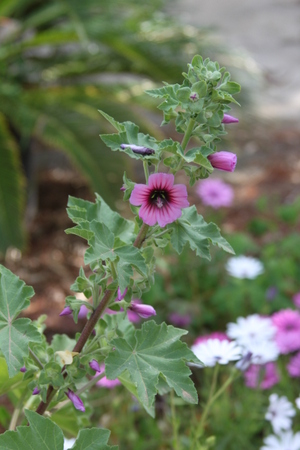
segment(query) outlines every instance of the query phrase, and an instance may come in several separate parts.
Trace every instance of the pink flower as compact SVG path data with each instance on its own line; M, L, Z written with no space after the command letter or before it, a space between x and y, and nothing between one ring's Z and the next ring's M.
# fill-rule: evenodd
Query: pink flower
M59 315L60 316L71 315L72 313L72 309L68 306L64 308Z
M112 380L107 379L105 375L104 377L99 380L96 384L97 386L104 387L111 389L115 387L116 386L121 384L119 380L118 379ZM104 372L105 368L105 364L101 364L99 372L96 372L95 377L99 375Z
M224 114L223 118L222 123L227 123L225 124L232 123L238 123L239 121L238 119L230 115L226 114Z
M300 377L300 353L299 351L296 355L291 358L289 364L287 365L287 369L291 377Z
M286 354L300 349L300 312L289 309L285 309L273 314L272 321L275 326L277 330L275 337L276 342L281 353Z
M237 156L233 153L225 151L219 151L208 156L208 159L213 167L220 170L231 172L233 172L235 169L237 161Z
M79 396L76 395L72 390L68 389L68 393L67 391L66 394L73 404L76 409L81 411L84 412L85 412L85 408L83 403Z
M101 370L100 366L97 360L93 359L93 360L89 362L89 366L94 370L98 372L102 371Z
M136 184L131 194L130 203L135 206L141 206L139 212L139 216L147 225L152 226L158 223L162 228L178 219L182 214L181 209L189 206L189 203L187 199L187 190L185 185L179 184L174 186L174 175L163 173L157 173L149 176L148 185L140 184Z
M144 318L148 318L154 315L156 315L156 311L155 310L152 306L138 303L139 302L133 301L130 306L129 309L137 314L141 317Z
M120 287L118 287L117 296L117 300L120 301L124 299L127 293L128 289L129 288L125 288L125 289L123 293L121 292Z
M206 342L210 339L217 339L220 341L230 341L228 337L225 333L216 331L218 332L213 332L209 334L201 336L200 336L195 340L193 345L198 344L204 342Z
M279 382L279 377L276 366L274 362L269 362L264 365L252 365L244 372L245 382L246 386L252 388L269 389L273 386Z
M300 308L300 292L297 292L292 298L295 306L299 308Z
M198 183L196 191L204 205L212 206L215 210L221 207L227 207L231 205L234 197L234 192L230 185L227 184L221 180L217 179L205 179Z

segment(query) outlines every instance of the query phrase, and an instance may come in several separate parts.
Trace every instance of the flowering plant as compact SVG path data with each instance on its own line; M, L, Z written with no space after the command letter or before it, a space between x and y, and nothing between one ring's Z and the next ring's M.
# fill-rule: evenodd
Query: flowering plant
M153 418L155 414L155 396L174 392L185 401L195 405L198 401L197 392L190 377L191 372L187 364L198 366L202 364L195 353L179 339L188 332L164 323L158 324L153 320L147 321L137 330L128 319L126 312L133 312L146 319L156 314L152 306L137 302L154 282L156 249L161 249L170 243L179 255L187 245L201 258L210 259L210 243L230 253L234 252L215 224L206 222L193 205L189 204L186 185L174 181L179 171L184 171L191 186L198 180L209 177L215 168L232 172L236 163L236 156L227 152L217 152L217 145L225 132L225 123L236 122L229 114L231 102L237 103L233 95L239 92L241 86L230 80L230 74L214 62L196 55L189 65L182 84L166 85L146 92L151 96L162 100L158 108L163 111L163 125L173 121L177 132L184 134L181 143L170 138L161 141L142 133L133 122L119 123L105 112L99 111L117 132L103 135L101 139L113 151L119 151L142 163L146 183L135 183L124 174L123 183L124 200L129 202L135 220L127 220L111 209L97 193L95 203L70 197L67 212L75 226L66 230L66 234L74 234L86 240L88 244L84 257L85 268L81 268L78 276L71 288L75 294L83 294L87 301L81 300L76 295L67 297L62 315L72 315L76 322L83 306L88 309L87 321L82 331L73 339L56 334L49 345L43 334L43 318L35 322L18 317L29 304L35 292L4 266L0 266L0 348L6 362L10 386L20 382L20 400L12 417L9 430L0 437L0 448L18 449L24 439L34 448L40 447L47 440L47 449L63 450L63 432L56 423L43 415L46 411L51 414L66 401L72 403L78 413L88 413L84 399L86 391L101 381L122 383ZM99 428L81 429L73 448L95 448L100 449L117 448L108 445L109 431ZM225 340L221 345L213 339L207 341L214 352L225 351L226 355L214 355L208 366L218 361L236 360L242 358L241 349ZM198 430L193 448L204 448L199 439L203 430ZM23 418L29 426L15 428ZM191 138L199 143L187 149ZM108 314L107 309L115 313Z

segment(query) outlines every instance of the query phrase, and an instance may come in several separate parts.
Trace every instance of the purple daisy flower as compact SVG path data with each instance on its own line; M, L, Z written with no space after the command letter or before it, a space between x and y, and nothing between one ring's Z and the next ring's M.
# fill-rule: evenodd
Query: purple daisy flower
M208 159L213 167L219 170L230 172L233 172L235 169L237 161L237 157L235 153L224 151L219 151L208 156Z
M285 309L278 312L274 313L272 317L272 321L277 330L275 337L276 342L281 353L286 354L300 349L300 312L289 309Z
M206 179L198 183L196 190L204 205L207 205L217 209L221 207L229 207L232 203L234 196L234 192L231 186L221 180L217 179Z
M258 387L261 389L269 389L275 385L279 382L279 377L276 366L274 362L269 362L264 365L260 365L254 364L249 367L244 373L245 381L246 386L254 389Z
M296 355L291 358L289 364L287 365L287 369L291 377L300 377L300 353L299 351Z
M182 184L174 185L174 175L163 173L157 173L149 176L148 185L140 184L136 184L131 194L130 203L135 206L141 206L139 212L139 216L148 226L154 226L157 222L161 228L162 228L178 219L182 214L181 209L189 206L189 203L187 199L187 190L186 186Z

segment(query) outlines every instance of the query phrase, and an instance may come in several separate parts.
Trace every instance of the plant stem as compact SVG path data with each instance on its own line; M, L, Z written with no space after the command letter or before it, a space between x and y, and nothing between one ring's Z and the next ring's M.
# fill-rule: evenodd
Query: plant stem
M106 290L102 299L97 307L92 314L90 318L86 323L79 338L72 351L80 353L82 350L99 319L108 305L117 288L109 289L110 284ZM42 416L47 409L56 392L53 387L54 386L49 385L47 393L46 401L44 404L43 400L39 405L36 412ZM149 226L143 223L135 240L133 246L137 248L140 248L146 237ZM65 369L63 367L62 371Z
M178 437L178 420L177 420L175 407L174 400L174 391L172 390L171 389L170 396L171 416L173 433L173 437L172 441L174 450L180 450L180 445Z
M29 351L30 355L32 358L36 363L41 370L45 369L44 368L43 364L42 363L32 350L29 346Z
M186 148L192 134L194 128L195 122L195 120L191 118L190 119L187 128L182 141L181 146L183 150L184 152Z
M144 223L143 223L141 227L138 235L134 242L133 246L137 248L140 248L146 237L149 227L150 226Z
M10 423L9 428L10 431L12 431L16 428L19 416L23 408L24 397L25 398L27 394L27 387L26 387L17 404L16 407L13 412Z
M146 183L148 183L149 173L149 169L148 162L146 159L144 162L143 160L143 165L145 177Z

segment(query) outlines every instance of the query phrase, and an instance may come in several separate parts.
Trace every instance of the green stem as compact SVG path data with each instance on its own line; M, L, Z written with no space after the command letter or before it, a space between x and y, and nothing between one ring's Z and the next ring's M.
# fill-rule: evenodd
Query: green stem
M171 390L170 395L171 416L171 417L173 433L173 449L176 450L180 450L180 444L178 436L178 423L179 425L176 415L176 413L174 401L174 392L175 391Z
M26 396L28 392L26 387L17 404L16 407L13 412L10 423L9 428L10 431L14 431L17 425L18 419L21 412L23 408L24 399Z
M146 183L147 184L148 184L149 174L149 170L148 161L146 160L144 161L143 162L143 166L145 175Z
M150 226L144 223L143 223L141 227L138 235L134 242L133 246L137 248L140 248L146 237L149 227Z
M31 348L29 346L29 352L31 357L36 363L38 367L42 370L44 369L44 367L42 363L39 359L35 354Z
M195 120L191 118L189 121L187 128L182 141L181 146L183 150L184 152L190 139L194 128L195 122Z

